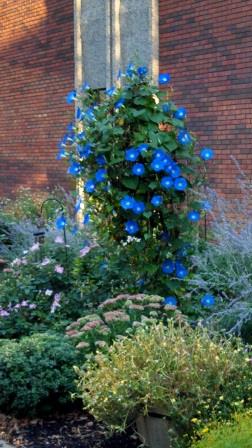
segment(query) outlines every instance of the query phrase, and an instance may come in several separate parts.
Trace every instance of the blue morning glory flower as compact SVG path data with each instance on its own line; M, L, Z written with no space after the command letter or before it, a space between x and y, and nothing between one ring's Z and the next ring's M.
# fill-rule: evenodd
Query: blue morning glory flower
M166 170L168 169L168 170L170 169L171 170L173 166L173 162L174 163L172 159L169 155L165 154L162 160L163 163L165 167L165 170L167 172ZM170 171L169 172L170 174Z
M131 78L133 76L134 72L134 65L132 64L128 64L126 71L126 75Z
M67 104L69 104L69 105L73 104L76 98L76 90L72 90L74 91L71 91L67 94L66 99Z
M76 176L80 174L81 170L81 165L77 162L72 162L72 163L69 167L67 171L67 173L73 176Z
M89 223L90 219L90 215L91 214L87 213L84 215L83 224L86 225Z
M188 274L188 270L183 264L176 262L176 277L180 279L184 279Z
M105 92L108 96L112 96L114 95L116 91L116 87L114 86L113 86L112 87L106 90Z
M92 154L92 149L91 144L88 143L84 146L79 145L77 146L77 150L78 152L80 157L86 159Z
M215 300L214 296L208 293L204 295L201 299L201 305L205 307L211 307L215 304Z
M125 210L129 210L132 209L135 203L135 202L134 198L128 195L127 195L123 197L120 202L121 207Z
M140 78L141 76L141 78L145 77L145 74L146 76L148 72L148 68L145 66L140 66L142 67L138 67L137 72Z
M163 197L160 195L157 195L153 196L151 200L151 204L156 207L158 207L162 205L163 203Z
M116 100L115 106L114 104L115 109L118 109L122 107L125 103L126 99L124 98L120 98L117 102Z
M137 163L133 165L132 169L132 173L137 176L142 176L145 172L145 168L143 164L141 163Z
M169 103L165 103L162 105L162 109L164 113L169 113L171 111L171 107Z
M185 119L187 115L187 110L183 107L179 107L181 108L178 108L176 112L175 111L174 116L176 119L183 120Z
M198 222L200 219L200 213L198 211L192 210L187 213L187 217L189 221L194 222Z
M152 170L156 172L160 172L160 171L164 170L165 166L164 162L162 161L164 160L158 159L154 159L151 164L150 167L151 165Z
M172 188L174 183L173 184L173 179L170 177L166 176L161 179L161 185L163 188L168 190Z
M131 149L126 150L125 154L125 158L128 162L129 161L133 162L137 160L139 156L139 152L138 149L134 148L129 148Z
M159 77L159 84L161 84L161 85L169 83L171 79L171 77L169 73L162 73L164 74L160 74Z
M136 285L140 287L144 286L145 282L145 280L141 278L136 281Z
M192 138L189 132L185 130L181 130L178 134L177 138L178 142L182 145L188 145L192 143Z
M183 258L187 256L188 254L188 250L190 249L191 245L188 243L185 244L177 251L176 256L179 258Z
M144 203L140 201L134 201L134 204L132 209L133 213L137 214L137 215L141 214L145 211L145 207L146 208Z
M137 148L141 154L146 152L148 150L149 146L150 145L146 144L142 143L144 144L140 144Z
M175 190L182 191L184 191L187 187L188 184L186 179L182 177L177 177L174 182L174 186Z
M201 204L201 208L202 210L208 212L206 211L210 211L212 210L212 206L210 202L206 200L204 201L202 201Z
M177 178L180 175L181 171L181 170L178 164L174 163L173 163L170 170L170 173L173 178Z
M104 182L106 180L107 176L107 170L102 168L98 170L97 170L95 174L96 181L99 182Z
M83 131L81 132L79 132L76 137L81 140L81 139L85 138L85 132Z
M170 239L170 235L168 231L165 231L161 233L160 236L161 241L166 242L168 242Z
M155 159L158 160L163 160L166 155L165 151L162 149L157 149L154 153L154 155L153 153Z
M84 189L86 192L91 194L92 193L95 191L95 187L96 185L95 180L91 179L89 179L86 183L84 187Z
M63 230L67 223L66 217L64 215L60 215L62 216L57 217L55 223L56 229L59 230Z
M71 122L72 123L68 123L67 128L66 126L67 131L71 133L73 130L74 132L75 127L73 123Z
M162 272L165 274L172 274L174 272L175 268L175 263L171 260L165 260L162 265Z
M89 90L90 89L90 85L86 82L84 82L81 89L82 91Z
M214 158L214 153L213 149L209 148L203 148L200 153L201 158L206 161L210 160Z
M79 106L76 111L76 119L78 120L82 120L84 117L84 113L80 108Z
M66 157L67 154L66 153L65 149L63 148L61 149L60 149L56 157L56 160L61 160Z
M173 296L168 296L164 298L164 305L177 306L177 299Z
M96 162L99 166L103 166L106 165L106 159L104 155L98 155L96 158Z
M139 230L139 226L137 222L136 221L132 221L130 220L125 223L125 229L128 234L132 235L136 234Z
M82 202L80 198L78 198L74 207L74 211L76 214L80 211Z
M88 108L85 112L86 117L91 120L96 120L96 119L93 108L89 107L91 108Z

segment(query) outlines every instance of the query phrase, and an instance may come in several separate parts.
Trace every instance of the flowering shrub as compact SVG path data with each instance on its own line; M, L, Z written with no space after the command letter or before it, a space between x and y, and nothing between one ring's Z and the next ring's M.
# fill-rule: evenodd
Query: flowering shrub
M251 446L252 428L252 416L251 411L246 413L240 413L235 415L233 421L225 423L221 423L214 425L210 430L206 427L201 431L201 435L204 434L201 440L193 444L191 448L248 448Z
M175 106L169 94L160 91L148 78L146 66L137 68L130 64L125 75L121 76L122 87L108 89L103 95L85 85L80 92L71 91L67 98L69 105L78 99L80 106L77 110L77 124L68 126L68 132L61 142L58 158L68 158L69 164L68 173L84 181L83 189L88 199L88 203L85 218L90 217L101 231L117 242L127 241L134 246L134 255L130 266L139 273L144 281L151 284L152 292L165 296L183 289L183 282L189 274L190 268L186 260L187 253L201 215L200 203L194 198L193 189L198 188L202 182L200 171L202 161L209 161L213 156L213 149L204 147L200 153L201 158L194 152L195 138L188 130L186 123L187 112L185 108ZM158 81L164 85L169 83L171 77L167 74L162 74Z
M146 414L154 408L159 408L173 423L179 427L181 432L189 434L206 423L212 418L225 418L251 400L251 387L252 372L251 363L246 357L243 347L239 341L219 340L210 338L206 331L199 328L194 330L188 326L182 325L175 326L171 320L166 327L162 324L140 327L133 336L114 343L106 353L98 353L94 360L88 362L83 370L79 370L79 382L78 386L85 408L99 420L103 421L112 429L123 429L140 414Z
M27 415L42 413L46 410L51 410L70 402L72 397L69 395L75 391L75 387L74 383L75 375L72 366L80 361L77 354L72 344L61 335L42 333L22 338L19 342L12 340L0 340L0 408L2 412Z
M126 294L121 294L114 298L108 299L101 303L94 314L90 314L80 318L68 326L66 333L69 337L73 338L76 342L78 349L82 349L86 353L95 353L97 349L107 348L114 340L119 338L124 335L132 334L140 326L144 323L151 322L154 318L165 322L175 314L177 318L180 318L180 313L176 311L176 307L171 305L165 305L162 297L153 295L139 294L134 295Z

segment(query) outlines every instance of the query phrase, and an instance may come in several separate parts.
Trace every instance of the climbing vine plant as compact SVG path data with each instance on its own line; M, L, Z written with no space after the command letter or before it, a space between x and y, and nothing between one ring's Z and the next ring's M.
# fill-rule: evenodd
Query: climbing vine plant
M201 217L204 213L201 202L195 199L194 191L202 186L205 162L213 158L214 153L211 148L203 148L197 155L195 149L196 139L186 126L187 112L184 107L177 107L171 99L170 74L164 73L159 75L159 84L168 88L160 90L148 76L146 67L136 67L129 64L125 74L120 74L120 86L114 86L102 93L91 89L88 85L84 85L80 92L72 91L67 96L68 104L78 101L75 124L70 126L61 144L58 158L67 158L69 162L68 173L82 180L86 201L85 224L91 219L100 231L119 244L123 244L126 250L131 253L132 269L140 275L138 284L141 288L164 295L167 304L176 305L184 289L186 280L191 273L188 255Z

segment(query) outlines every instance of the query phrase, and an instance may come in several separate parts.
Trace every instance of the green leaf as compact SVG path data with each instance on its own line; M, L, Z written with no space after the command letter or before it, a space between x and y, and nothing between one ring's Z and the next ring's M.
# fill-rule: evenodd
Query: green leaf
M157 188L159 185L157 182L153 181L149 184L149 188L153 190Z
M151 211L147 211L143 213L143 216L147 218L148 219L152 216L152 212Z
M126 177L122 179L122 184L126 187L130 189L135 190L137 189L139 183L139 179L136 177Z

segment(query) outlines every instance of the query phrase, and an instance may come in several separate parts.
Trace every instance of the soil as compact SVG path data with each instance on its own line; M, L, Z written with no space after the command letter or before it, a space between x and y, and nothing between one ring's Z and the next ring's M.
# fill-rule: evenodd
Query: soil
M94 421L89 415L77 412L55 416L45 419L19 419L0 414L0 438L10 443L19 448L118 448L135 448L139 447L140 443L132 429L124 433L111 436L107 434L104 426Z

